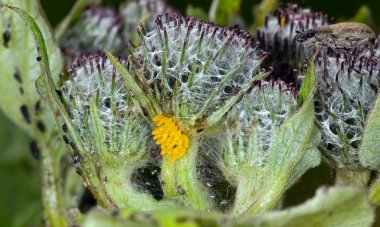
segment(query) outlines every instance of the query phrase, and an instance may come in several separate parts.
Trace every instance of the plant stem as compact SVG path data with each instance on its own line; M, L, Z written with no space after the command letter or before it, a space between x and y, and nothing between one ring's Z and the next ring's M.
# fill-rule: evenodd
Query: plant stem
M380 206L380 179L379 177L373 185L372 184L369 190L369 198L372 203L378 206Z
M276 182L272 182L267 185L265 190L253 204L245 213L248 215L258 214L273 209L277 204L283 194L283 193L286 188L287 179L282 178L280 177L276 177Z
M335 184L338 185L354 185L365 186L368 184L370 177L370 171L365 169L356 169L354 170L346 168L338 168L334 171L336 171L336 175Z
M60 181L56 175L59 174L59 170L55 169L53 157L50 154L51 150L44 144L41 150L41 156L42 162L41 169L42 191L42 197L45 217L47 221L49 226L55 226L59 227L68 226L64 204L62 197L62 192L60 186L56 183Z
M200 210L205 210L212 207L212 203L206 191L198 180L196 167L198 148L198 141L199 137L195 131L188 133L189 141L189 146L187 151L185 155L175 162L171 161L171 159L168 155L164 155L162 164L161 177L164 182L163 185L164 192L166 197L175 199L181 197L186 205L195 209Z
M236 194L235 197L234 205L232 210L230 213L233 218L242 214L248 209L251 207L257 197L255 190L256 190L255 185L256 181L253 180L255 176L252 176L248 178L241 178L239 182L237 182Z

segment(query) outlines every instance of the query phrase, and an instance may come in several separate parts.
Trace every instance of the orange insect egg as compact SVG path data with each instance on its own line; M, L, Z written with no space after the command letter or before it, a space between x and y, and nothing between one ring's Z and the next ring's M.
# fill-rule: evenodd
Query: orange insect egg
M176 124L175 119L161 115L156 115L153 119L154 122L156 122L156 128L152 132L153 138L157 144L161 146L161 151L162 155L171 155L171 161L175 161L185 155L189 144L189 140L186 134L183 133Z

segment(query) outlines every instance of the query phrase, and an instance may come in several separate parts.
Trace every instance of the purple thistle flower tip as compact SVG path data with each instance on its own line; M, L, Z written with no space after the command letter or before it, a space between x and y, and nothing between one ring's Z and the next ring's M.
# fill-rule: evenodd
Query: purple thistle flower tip
M255 76L260 73L260 65L266 54L258 47L257 43L249 33L237 27L223 27L210 22L205 22L192 17L186 17L173 13L167 13L156 18L156 29L145 33L139 32L142 44L133 55L137 67L142 69L147 80L154 90L154 86L159 86L160 91L168 91L169 97L173 97L175 86L179 91L179 103L192 106L187 116L191 119L202 109L211 94L213 99L206 108L205 115L212 113L219 108L230 98L249 86ZM214 97L213 90L219 91ZM138 31L144 31L141 26Z
M263 49L269 52L269 56L264 63L264 67L274 66L273 77L278 78L290 83L296 83L298 70L302 69L302 61L301 46L295 39L296 31L303 31L311 28L328 25L328 17L324 14L310 11L309 9L305 9L293 4L289 4L283 8L280 8L275 11L274 15L268 15L265 19L265 25L257 30L257 39L262 45ZM311 52L303 49L303 54L306 56L311 54Z
M348 53L341 56L329 56L327 68L328 76L324 72L323 60L319 58L316 64L316 74L317 90L315 104L317 122L322 130L322 140L320 147L333 166L338 167L348 166L352 168L360 168L360 164L358 158L358 152L362 138L366 120L372 108L379 89L380 83L379 72L380 74L380 60L376 57L364 57L357 53L350 54Z

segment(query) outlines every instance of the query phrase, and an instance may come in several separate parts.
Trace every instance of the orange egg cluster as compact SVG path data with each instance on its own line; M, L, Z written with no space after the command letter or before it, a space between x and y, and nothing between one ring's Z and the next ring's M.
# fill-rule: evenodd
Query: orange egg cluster
M161 147L161 151L163 155L171 155L171 161L175 161L181 157L185 154L189 145L189 140L186 134L182 133L181 129L178 128L174 119L161 115L157 115L153 118L153 122L157 122L156 130L155 128L152 132L153 138Z

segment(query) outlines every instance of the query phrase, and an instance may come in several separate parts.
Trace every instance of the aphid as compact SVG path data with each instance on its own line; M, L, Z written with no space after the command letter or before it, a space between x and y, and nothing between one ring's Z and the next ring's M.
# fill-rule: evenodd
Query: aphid
M327 52L329 48L339 55L348 51L368 45L370 51L372 56L373 52L373 46L376 36L372 29L368 26L364 24L356 22L345 22L309 29L303 32L297 31L296 40L301 43L303 47L308 48L315 48L317 52L322 51L323 60L325 65L325 70L326 72L327 58Z

